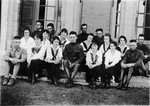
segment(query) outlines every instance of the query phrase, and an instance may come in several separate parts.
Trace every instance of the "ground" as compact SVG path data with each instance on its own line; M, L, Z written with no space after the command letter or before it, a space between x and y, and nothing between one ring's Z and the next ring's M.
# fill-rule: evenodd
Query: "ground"
M63 83L60 82L58 87L51 85L46 81L38 81L36 84L32 85L28 83L25 79L17 79L16 83L13 87L7 86L1 86L1 105L149 105L150 101L149 100L149 88L143 88L131 87L126 91L117 90L114 85L112 88L111 88L107 90L99 88L98 87L95 91L87 87L89 86L76 84L73 88L66 88Z

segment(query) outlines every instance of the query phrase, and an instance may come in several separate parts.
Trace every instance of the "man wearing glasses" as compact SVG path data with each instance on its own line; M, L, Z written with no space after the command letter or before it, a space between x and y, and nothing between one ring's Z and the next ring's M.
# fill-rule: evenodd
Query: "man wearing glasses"
M150 60L150 50L144 43L144 34L139 34L138 40L137 49L138 49L142 51L143 51L144 55L144 57L143 64L144 62L143 66L145 69L145 73L144 73L146 77L149 77L148 73L149 74L148 68L147 70L145 66L148 66L149 63L148 63Z

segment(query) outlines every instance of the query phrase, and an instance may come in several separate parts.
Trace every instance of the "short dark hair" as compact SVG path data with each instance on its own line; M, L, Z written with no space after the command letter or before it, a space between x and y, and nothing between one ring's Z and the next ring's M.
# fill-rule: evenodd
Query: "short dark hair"
M68 30L66 28L62 28L60 33L64 32L67 33L68 36Z
M127 40L125 36L123 35L121 35L118 40L119 44L120 43L120 39L122 38L126 41L124 42L127 43Z
M89 32L88 37L89 35L94 37L94 34L92 33L90 33Z
M34 40L36 36L38 38L42 41L43 39L42 34L40 33L38 33L34 35Z
M144 34L139 34L139 37L144 37Z
M37 19L36 24L38 22L42 24L42 21L38 20Z
M113 41L111 41L110 44L113 44L116 48L117 46L117 42Z
M96 32L100 31L103 32L103 29L101 28L99 28L94 31Z
M48 22L47 27L50 26L54 29L54 24L53 23L49 23Z
M49 33L50 32L46 29L44 29L43 28L42 33L47 32L45 33Z
M14 36L13 39L18 39L18 40L22 38L19 36Z
M60 40L58 36L54 36L52 40L52 45L55 39L56 41L56 38L59 42L60 45Z
M85 24L84 22L81 26L81 30L82 28L82 26L87 26L86 22Z
M77 33L74 31L72 31L68 34L70 35L75 34L77 37Z
M28 30L30 34L29 33L29 37L31 35L31 31L29 27L25 27L23 30L23 32L26 30Z
M131 43L135 42L136 43L138 42L134 39L131 39L130 42Z

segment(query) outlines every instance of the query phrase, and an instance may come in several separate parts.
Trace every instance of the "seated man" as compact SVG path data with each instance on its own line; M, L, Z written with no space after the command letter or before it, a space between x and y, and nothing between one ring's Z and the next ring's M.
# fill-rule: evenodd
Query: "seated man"
M6 63L6 67L7 67L5 71L6 73L2 84L5 85L14 85L16 77L20 68L20 63L24 62L25 60L26 62L27 55L26 50L25 50L22 48L20 46L21 41L19 40L22 39L18 36L15 36L13 39L13 41L11 47L6 53L4 56L4 59ZM10 77L9 74L11 69L12 70L13 70L12 76ZM10 78L9 80L9 76Z
M121 60L121 64L122 70L121 71L120 82L118 86L118 89L126 90L128 87L130 80L132 76L133 71L137 71L138 67L139 68L143 69L142 64L144 56L142 52L143 51L138 50L137 48L137 44L136 40L130 40L130 49L126 52L122 61Z
M75 76L80 65L80 63L82 60L84 56L83 51L83 49L81 45L77 43L76 44L77 36L76 32L72 31L71 31L69 35L71 36L69 36L70 38L70 43L66 45L64 50L63 53L64 62L63 60L65 70L67 74L68 78L68 85L66 86L71 87L73 86L73 79Z
M142 51L143 51L144 55L143 65L145 73L144 73L146 77L149 77L148 72L148 68L147 70L145 66L149 64L147 63L150 62L150 50L144 43L143 45L144 41L144 35L142 34L140 34L138 38L137 50L138 49Z

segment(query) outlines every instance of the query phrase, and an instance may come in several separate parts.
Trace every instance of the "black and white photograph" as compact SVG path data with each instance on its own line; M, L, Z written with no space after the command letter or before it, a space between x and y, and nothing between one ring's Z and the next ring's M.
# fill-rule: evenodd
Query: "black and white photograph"
M25 105L34 106L51 106L55 105L60 106L66 106L77 105L81 106L86 105L98 106L103 105L150 105L150 55L150 0L0 0L0 79L0 106L7 106Z

